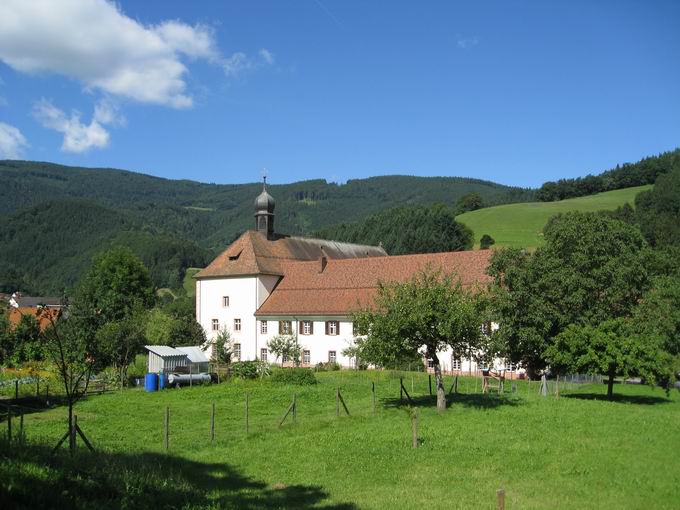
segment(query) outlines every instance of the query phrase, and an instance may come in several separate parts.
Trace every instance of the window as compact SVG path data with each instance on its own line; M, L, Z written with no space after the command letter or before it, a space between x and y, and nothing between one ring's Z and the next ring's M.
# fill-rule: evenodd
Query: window
M235 319L234 320L234 331L236 332L241 331L241 319L237 319L239 318Z
M229 296L223 296L222 299L222 307L224 308L229 307Z
M461 370L461 360L459 359L452 358L451 365L452 370Z
M507 371L514 371L515 369L514 365L508 360L505 361L504 369Z
M260 330L261 334L267 334L268 330L268 324L266 320L264 320L260 322Z
M292 334L292 322L290 321L279 321L279 334L282 335L288 335Z
M311 355L310 354L310 350L303 350L303 364L310 364Z
M313 333L313 321L306 320L300 322L300 334L307 335L312 335Z
M336 351L329 351L328 354L328 359L329 363L335 363L336 361Z
M241 357L241 344L236 342L233 346L233 352L234 358L236 361L240 361Z
M339 322L337 321L326 321L326 335L330 335L334 336L339 334Z
M428 369L432 369L434 368L434 364L433 360L429 359L427 361L427 367Z
M218 331L219 329L219 320L217 319L212 319L212 331Z
M266 348L262 348L261 350L260 357L261 361L267 361L267 350Z

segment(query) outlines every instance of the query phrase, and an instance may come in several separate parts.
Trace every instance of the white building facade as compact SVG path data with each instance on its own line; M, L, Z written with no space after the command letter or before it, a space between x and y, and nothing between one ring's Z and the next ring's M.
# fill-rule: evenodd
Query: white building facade
M476 251L397 256L388 256L382 247L366 246L317 239L285 236L274 233L274 201L264 188L255 202L255 221L257 230L247 231L215 259L211 264L196 275L196 318L204 329L209 343L223 330L230 332L236 360L259 360L282 364L287 360L276 359L269 347L269 340L278 335L289 335L295 338L301 350L302 366L314 366L320 363L337 363L343 367L354 367L356 360L346 354L346 350L354 344L355 333L351 319L352 312L371 304L376 293L379 281L405 281L425 267L457 272L465 286L487 282L488 251ZM444 351L439 356L442 369L448 373L475 373L482 369L474 360L453 358L450 352ZM515 367L508 366L501 360L496 360L492 368L509 371L511 377Z

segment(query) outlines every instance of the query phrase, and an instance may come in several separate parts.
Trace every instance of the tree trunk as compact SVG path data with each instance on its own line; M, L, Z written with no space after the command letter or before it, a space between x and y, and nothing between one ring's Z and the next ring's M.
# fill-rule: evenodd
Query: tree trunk
M614 366L610 366L609 373L609 377L607 393L607 398L610 400L614 399L613 398L613 389L615 372L615 368Z
M436 384L437 390L437 409L440 413L446 410L446 398L443 379L441 368L438 358L435 353L431 358L432 359L435 373Z
M71 400L69 398L68 413L68 429L69 437L68 435L69 443L69 450L72 455L75 450L75 436L73 428L73 405Z

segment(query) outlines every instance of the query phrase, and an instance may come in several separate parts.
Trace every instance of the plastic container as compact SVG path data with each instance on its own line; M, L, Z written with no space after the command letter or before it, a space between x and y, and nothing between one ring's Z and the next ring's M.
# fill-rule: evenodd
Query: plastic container
M152 373L147 373L145 377L145 383L144 387L146 392L154 392L158 390L158 374Z
M168 387L168 378L166 374L160 373L159 376L159 389L162 390Z

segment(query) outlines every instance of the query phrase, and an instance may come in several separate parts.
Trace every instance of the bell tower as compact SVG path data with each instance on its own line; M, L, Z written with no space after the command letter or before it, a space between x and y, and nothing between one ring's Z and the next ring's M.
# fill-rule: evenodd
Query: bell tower
M268 239L274 239L274 219L275 199L266 191L266 175L263 178L263 188L261 194L254 201L255 210L256 230L266 235Z

